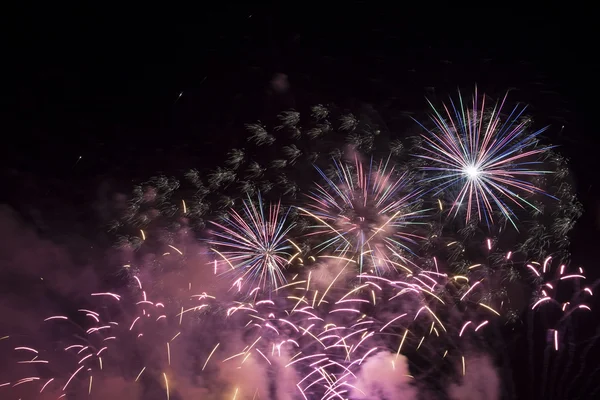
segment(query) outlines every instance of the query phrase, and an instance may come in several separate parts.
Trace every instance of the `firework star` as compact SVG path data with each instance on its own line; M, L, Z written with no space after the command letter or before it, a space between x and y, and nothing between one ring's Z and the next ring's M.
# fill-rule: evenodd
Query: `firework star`
M268 286L274 288L286 282L283 270L289 263L292 257L292 246L285 236L294 226L287 221L288 211L283 212L280 203L270 204L267 208L263 203L260 193L256 203L249 199L243 202L241 213L232 209L222 223L211 222L217 228L213 232L214 238L209 241L212 249L231 272L239 272L244 280L258 281L258 285L262 287Z
M334 256L350 259L357 262L361 272L366 267L378 272L395 267L402 267L407 260L405 254L410 251L409 245L421 237L414 233L414 226L409 230L409 225L418 224L418 219L425 211L417 208L418 192L409 190L409 181L407 173L396 173L394 167L389 167L390 159L376 163L372 160L367 167L356 157L353 165L334 160L333 178L328 177L321 169L316 168L326 183L316 185L316 190L309 195L310 203L303 212L315 221L311 234L323 238L317 247L321 250L333 250Z
M435 113L430 117L436 127L422 136L424 141L421 147L423 153L417 156L430 163L422 168L435 174L427 180L435 185L435 195L456 186L458 193L449 212L456 216L462 204L466 203L466 221L476 218L489 226L493 224L493 213L497 210L516 228L516 215L511 206L536 208L522 196L544 192L528 180L532 177L550 173L537 168L541 165L538 157L550 147L537 147L537 138L546 128L531 133L527 131L528 120L522 116L526 108L516 106L504 121L500 116L506 101L506 96L490 110L486 109L486 95L479 99L475 90L472 107L466 107L460 95L458 105L451 99L451 108L444 104L444 112L439 111L430 103Z

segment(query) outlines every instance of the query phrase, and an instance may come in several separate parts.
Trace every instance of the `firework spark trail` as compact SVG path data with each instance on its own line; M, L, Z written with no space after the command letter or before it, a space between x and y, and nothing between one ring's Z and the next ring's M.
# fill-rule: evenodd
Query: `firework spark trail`
M528 272L530 272L536 289L530 310L547 315L541 328L548 332L547 343L545 347L541 387L543 392L552 390L561 392L565 390L564 381L565 377L558 378L560 362L559 361L568 354L568 367L574 362L575 346L569 336L574 336L574 328L571 323L572 314L591 311L591 303L595 286L586 284L587 278L582 268L570 272L565 264L552 263L552 256L547 256L542 263L534 261L527 263ZM528 345L533 346L533 338L530 333ZM564 293L570 293L570 298L564 298ZM574 377L574 381L578 379L580 372ZM556 361L550 362L552 357L556 357ZM531 320L532 327L534 322L532 313Z
M72 352L77 358L76 369L71 374L66 382L60 383L57 378L53 377L45 381L41 387L40 392L45 390L50 386L59 386L63 384L61 391L66 392L78 378L84 369L89 377L84 378L88 381L87 392L92 393L93 376L104 371L103 355L110 361L111 353L123 351L122 345L128 347L128 336L135 338L138 342L144 340L144 334L152 335L163 328L162 320L176 320L177 315L169 317L162 315L154 319L157 309L164 313L164 303L149 301L145 291L141 291L142 285L139 277L133 276L140 290L138 294L143 300L133 302L137 313L131 320L120 324L118 322L105 320L101 313L87 309L79 309L78 311L91 318L86 321L94 323L90 328L86 328L63 316L52 316L44 319L44 323L66 323L70 326L75 326L86 335L75 334L72 338L78 341L64 348L65 353ZM196 303L200 299L210 300L216 297L204 294L191 296L190 300ZM107 298L119 302L123 297L112 293L101 293ZM37 350L29 347L17 346L14 351L25 351L36 354ZM196 304L185 311L199 311L208 305L204 304L198 305ZM134 381L139 379L146 368L144 365ZM168 360L170 365L170 343L167 342ZM18 382L20 383L34 382L34 379ZM172 341L179 336L180 331L170 340ZM43 361L35 359L27 363ZM92 299L99 294L93 293ZM174 325L165 325L172 329ZM119 328L123 326L125 330Z
M351 277L352 282L362 282L356 287L341 281L317 303L312 298L317 290L315 279L291 279L289 283L272 291L261 287L249 301L234 302L227 310L227 318L232 320L239 316L239 327L246 331L247 345L225 358L220 362L245 364L250 357L269 365L283 354L293 354L286 366L301 373L296 388L306 398L327 398L332 395L342 395L350 388L356 387L357 376L365 359L385 349L398 349L397 354L408 354L426 351L432 363L453 362L447 356L449 347L464 373L469 369L459 347L465 335L481 334L490 321L488 316L477 310L484 306L497 313L492 307L481 302L480 295L473 291L466 297L462 294L484 284L478 269L472 269L467 276L442 273L437 262L434 270L418 269L408 272L403 270L388 277L364 273ZM219 301L206 293L189 295L193 306L184 306L183 312L178 312L178 307L170 306L171 315L161 320L150 315L158 310L168 313L161 302L154 301L141 289L142 282L134 277L135 289L142 300L132 301L139 312L128 321L105 321L102 313L87 309L79 310L94 325L87 329L89 339L66 347L66 351L76 353L78 361L67 380L24 378L15 385L39 383L41 392L52 386L61 387L64 392L75 381L86 381L86 391L93 392L92 381L97 374L103 374L101 355L108 360L111 352L117 352L128 342L122 335L128 335L144 341L142 334L152 336L164 319L167 323L165 327L178 334L170 333L171 342L178 337L181 327L177 322L185 313L200 311L208 304L196 301ZM556 272L554 280L542 282L539 287L542 295L551 295L549 286L583 279L584 274L570 274L563 268L551 269L548 258L543 264L532 262L528 264L547 274ZM462 312L463 322L451 321L444 310L456 300L472 312ZM210 363L220 363L215 358L218 342L207 354L202 370ZM40 350L27 346L16 346L14 350L38 355ZM564 313L567 317L582 304L572 301ZM45 323L71 323L68 319L47 317ZM117 303L130 297L124 295L102 296ZM137 382L148 366L144 365L133 373ZM167 397L171 395L166 373L162 372ZM587 286L580 292L587 297L593 291ZM115 335L118 340L106 342ZM545 307L546 302L533 309ZM87 374L79 378L85 368ZM195 318L185 318L192 323ZM108 363L104 369L110 371Z
M379 346L373 342L373 336L380 333L400 319L395 317L388 321L379 321L369 318L359 310L362 304L373 304L375 297L370 295L375 291L353 289L340 295L338 301L329 301L321 308L316 308L306 300L308 294L313 290L302 281L294 290L302 292L295 296L288 296L291 304L283 309L293 310L284 314L286 318L278 318L275 312L269 314L269 319L261 318L262 324L253 324L264 331L259 338L267 338L270 332L275 332L275 337L280 337L285 328L291 326L292 330L288 330L288 335L295 333L299 335L290 340L288 336L279 339L279 346L290 341L294 343L302 343L302 351L298 353L298 358L289 364L307 372L298 388L304 395L311 394L318 395L308 390L322 381L330 382L322 389L329 391L343 385L350 385L365 357L377 350ZM435 303L445 304L443 300L425 288L421 282L410 283L410 278L406 281L392 281L382 277L366 275L359 276L365 283L361 288L374 287L378 298L385 287L398 290L389 297L396 298L401 305L404 301L398 300L398 293L417 293L419 302L433 301ZM423 306L407 321L416 320L419 315L430 316L426 325L431 326L430 331L436 333L435 337L439 337L441 332L445 333L446 329L440 320L429 307ZM337 311L350 318L347 324L327 323L325 309L328 315ZM329 377L337 377L333 381L321 376L329 369L339 370L341 361L349 367L342 368L342 375L329 372L324 374ZM299 357L311 347L305 344L307 338L315 339L311 342L316 349L307 356ZM443 280L436 284L454 284L461 279L448 278L441 273ZM359 308L333 307L342 303L354 303ZM310 381L309 385L303 386L303 382L315 375L319 379ZM477 324L477 331L489 322L487 320ZM338 361L331 357L339 347ZM399 325L407 332L410 325ZM393 326L389 331L396 331L400 326ZM422 345L425 335L420 340L418 347ZM296 307L298 303L303 303L305 307ZM261 303L266 306L274 306L271 303ZM471 302L473 307L477 307L477 302ZM282 308L275 306L272 311ZM421 313L424 308L427 312Z
M402 281L394 281L376 276L362 275L361 277L372 290L351 290L342 294L338 301L334 301L333 292L328 295L329 301L324 302L322 308L314 308L305 299L314 289L308 285L297 285L288 287L293 295L277 297L276 302L272 300L259 300L252 303L241 303L227 311L230 318L237 312L245 312L250 318L249 322L258 321L251 325L249 329L259 328L257 340L241 353L242 364L250 355L253 349L265 360L281 351L281 346L285 344L299 350L298 356L315 349L313 356L298 358L294 363L302 362L296 368L307 371L304 380L312 376L320 376L317 381L313 380L300 389L305 394L312 393L318 387L326 393L338 391L341 386L352 386L352 379L366 356L378 348L372 342L372 337L395 324L397 318L382 323L367 317L359 310L362 302L372 303L386 285L401 292L408 286L423 299L431 298L433 294L423 287L421 282L413 283ZM67 351L73 349L81 356L78 367L71 375L63 387L65 391L69 385L86 366L99 373L97 362L103 350L112 351L107 345L98 350L95 346L76 344L67 347ZM104 322L100 318L98 323L87 330L92 336L107 331L101 338L105 340L113 334L112 329L118 325ZM133 323L127 322L124 332L138 337L148 331L143 326L134 323L140 319L139 315L133 318ZM141 315L149 315L149 311L157 308L154 302L147 300L136 302ZM338 310L343 315L337 324L325 322L329 315ZM317 349L330 355L320 358L317 363L307 359L315 357ZM336 306L345 301L356 304L357 308ZM260 338L273 338L260 348L254 346L259 344ZM286 336L280 337L286 326L291 327ZM27 347L18 347L17 350L37 351ZM147 367L145 366L137 375L136 382ZM88 314L92 312L101 317L98 313L85 309L81 312ZM216 349L218 344L212 351L206 361L205 366ZM299 302L306 306L296 307ZM349 321L341 326L340 321ZM87 379L92 380L92 371ZM284 308L279 307L283 299ZM200 309L200 305L189 310ZM47 381L42 390L51 382ZM116 301L117 297L108 296ZM57 323L65 320L58 318ZM143 298L148 299L144 291ZM440 323L438 317L433 318ZM199 295L205 298L209 296Z
M460 338L466 334L480 333L489 322L487 314L483 319L479 308L484 308L496 316L500 314L491 306L481 302L481 296L474 289L483 285L485 280L479 273L481 268L470 268L467 275L449 275L441 271L438 261L433 259L434 270L405 267L386 277L366 273L350 276L350 281L361 282L358 286L349 286L348 277L339 280L339 275L331 281L319 302L315 302L319 290L310 272L307 277L296 282L297 275L286 285L280 286L271 291L266 287L255 288L251 301L238 302L227 310L227 318L232 318L240 312L248 322L239 324L256 338L239 353L226 358L223 362L234 362L237 358L242 365L251 357L259 357L270 365L273 357L280 357L283 346L296 353L288 365L301 373L301 379L296 385L302 395L323 398L335 393L342 395L345 386L351 388L365 359L386 348L398 348L398 353L423 352L429 346L442 363L447 358L448 348L460 349ZM169 318L163 313L164 303L151 300L145 292L141 280L133 275L134 287L141 299L133 302L139 312L126 322L106 321L99 312L82 308L78 310L94 324L84 332L102 343L128 334L140 339L146 334L152 334L142 321L174 321L170 328L180 329L182 317L190 312L201 311L207 304L182 306L180 312L174 311ZM86 366L89 373L84 379L89 380L88 392L92 391L92 377L103 370L101 355L115 351L115 347L94 345L88 340L64 348L76 352L79 360L74 371L63 386L63 392ZM550 298L548 291L557 285L586 279L582 271L568 274L562 265L557 271L556 282L541 282L539 288L542 299ZM446 311L440 314L435 310L443 310L457 300L472 313L463 312L463 323L447 320ZM527 263L527 269L537 278L550 273L549 258L542 264L535 262ZM92 294L92 298L103 299L118 303L127 296L107 292ZM190 296L190 301L216 300L214 296L204 293ZM46 323L70 322L65 316L51 316L45 319ZM38 354L39 350L26 346L17 346L15 350ZM203 371L219 346L218 342L204 361ZM464 374L467 368L462 354L454 350L455 357L460 357ZM544 306L549 300L533 303L532 310ZM348 265L348 259L332 256L332 260ZM587 296L593 293L592 288L586 287L580 291ZM136 382L148 366L143 366L136 374ZM581 310L582 304L571 302L573 310ZM16 385L33 382L37 379L25 378ZM156 319L150 317L157 309L162 314ZM171 347L167 341L168 360L170 365ZM53 382L53 378L43 384L41 391ZM169 396L168 383L164 374L165 385ZM473 323L474 330L465 329ZM439 348L447 349L441 355Z

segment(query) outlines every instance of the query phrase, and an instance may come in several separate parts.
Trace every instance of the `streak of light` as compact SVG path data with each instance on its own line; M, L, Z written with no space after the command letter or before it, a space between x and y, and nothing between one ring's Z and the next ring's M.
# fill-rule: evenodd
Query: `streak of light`
M211 357L218 347L220 343L220 341L212 350L206 360L202 368L202 372L204 370L209 361Z

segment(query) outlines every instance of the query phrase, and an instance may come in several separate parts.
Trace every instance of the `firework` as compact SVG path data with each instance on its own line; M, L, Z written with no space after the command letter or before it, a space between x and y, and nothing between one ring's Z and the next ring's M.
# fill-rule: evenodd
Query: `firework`
M583 270L569 267L566 236L581 209L565 180L565 160L554 157L558 171L547 183L537 158L548 149L534 143L539 132L528 134L521 110L515 109L505 121L500 118L505 101L488 112L475 95L472 109L460 104L434 116L435 129L427 131L418 159L400 159L406 146L397 138L389 142L383 156L373 155L384 136L374 115L339 113L334 107L313 106L307 124L297 110L280 113L275 130L262 123L248 125L248 148L230 150L225 164L206 174L191 170L186 177L193 190L181 192L178 180L160 177L138 186L123 221L136 229L121 241L138 251L124 270L128 287L91 293L76 310L46 317L40 331L53 337L52 346L33 345L23 335L0 338L1 351L15 361L16 370L0 382L0 394L23 398L110 397L101 391L116 379L133 391L126 398L161 396L167 400L184 397L242 399L274 398L319 399L415 398L426 386L434 398L468 389L469 382L487 380L499 386L498 374L486 354L506 345L498 336L503 326L515 326L526 316L543 319L546 338L531 334L535 342L545 339L547 353L573 354L570 337L574 318L590 311L594 285L587 283ZM536 207L521 235L506 239L507 231L492 217L498 213L517 225L515 207ZM521 283L529 285L527 312L508 293ZM530 196L544 192L558 200L558 206L540 207ZM441 218L447 212L455 216L466 201L466 219ZM272 149L276 159L257 158L255 150ZM338 135L351 145L350 152L339 150ZM449 210L442 198L454 192ZM199 221L208 221L212 229L206 232ZM483 392L492 399L500 388ZM552 265L550 254L559 262Z
M479 99L476 90L472 107L466 106L460 96L458 106L451 100L451 107L444 106L444 112L440 112L433 107L434 114L431 118L436 127L424 136L423 154L418 155L430 164L421 168L436 174L428 179L436 185L436 193L440 193L457 184L460 188L448 213L456 215L465 204L466 222L475 217L489 225L494 224L493 215L496 209L516 227L516 215L512 207L536 207L531 201L527 200L527 196L544 192L527 178L549 173L539 168L539 156L549 148L537 146L536 137L546 129L539 130L533 133L528 132L528 120L522 117L525 108L512 110L507 118L503 121L502 114L506 96L499 104L495 104L491 110L486 110L486 97Z
M363 273L344 278L339 275L325 284L317 280L312 272L291 277L289 282L272 290L262 287L253 288L250 301L241 289L241 298L213 295L188 289L187 299L180 302L157 301L148 295L141 279L133 274L131 288L125 293L100 292L91 294L95 307L77 309L85 322L79 323L64 315L48 316L42 323L75 327L77 331L61 349L64 356L52 355L52 350L28 347L15 338L11 343L17 343L13 351L19 354L17 366L35 370L19 380L7 382L6 389L19 390L22 386L34 387L37 394L48 392L55 395L94 393L94 382L103 382L126 366L131 385L163 380L164 397L177 393L177 387L173 385L187 375L221 381L223 371L272 368L277 379L291 380L286 388L307 399L324 399L335 393L342 397L352 392L357 397L370 387L364 383L365 363L386 358L385 371L399 371L398 379L409 381L414 377L407 368L405 359L427 359L427 373L454 365L463 376L469 367L467 356L473 341L502 320L503 308L485 297L487 280L480 266L475 266L465 275L448 275L438 261L434 260L434 269L416 267L385 277ZM244 397L256 394L266 396L270 391L257 383L249 386L229 379L227 389ZM71 360L72 367L61 376L34 369L53 360ZM186 352L198 353L198 367L192 370L183 369ZM134 311L131 315L111 316L110 308L123 302ZM224 331L216 330L215 321L241 334L236 341ZM584 279L582 274L567 274L563 267L557 280ZM203 337L206 341L199 351L189 347L195 345L194 337ZM343 269L354 263L345 259L333 258ZM538 282L542 295L547 295L548 282ZM527 265L532 272L535 265L546 270L547 261ZM532 304L534 310L547 300ZM245 285L237 280L233 285L240 288ZM584 288L585 295L591 295L591 289Z
M25 384L34 385L38 393L50 392L54 395L93 392L93 381L102 382L123 366L128 366L132 384L146 380L165 380L163 391L169 396L168 380L177 381L176 373L192 337L201 333L213 318L222 318L226 324L243 333L244 339L238 343L216 333L201 353L202 367L187 373L215 378L215 371L231 368L278 366L277 374L285 374L288 367L296 378L292 386L297 393L307 398L325 398L332 393L342 395L352 390L360 390L357 380L361 366L367 358L387 349L393 355L393 368L402 366L400 355L416 351L437 353L439 362L452 359L454 352L448 357L448 347L442 352L436 343L449 343L445 338L458 333L451 330L446 316L434 310L442 308L448 300L443 288L461 286L469 282L432 271L421 270L397 276L395 280L364 274L356 277L362 281L358 286L346 290L344 281L333 280L324 291L310 273L272 291L257 288L251 301L220 299L205 292L195 294L189 290L189 299L180 304L158 302L148 296L140 279L133 275L131 295L108 292L91 293L97 309L78 309L85 318L82 325L63 315L48 316L43 324L63 324L77 328L70 341L62 349L67 360L73 357L69 371L62 376L39 374L33 379L24 378L8 384L13 389ZM16 346L13 351L23 354L17 364L31 369L38 363L47 362L49 350L38 350L25 346ZM130 317L113 318L103 310L124 301L135 310ZM465 300L465 304L472 304L475 309L481 306L475 301ZM210 312L211 308L224 310L223 314ZM130 360L122 355L138 355ZM263 397L266 390L257 385ZM477 331L486 324L477 323ZM244 396L249 394L244 387ZM347 261L337 260L345 265Z
M329 178L322 170L318 170L326 185L317 184L314 192L308 196L310 203L302 211L314 221L310 235L319 237L317 249L330 252L341 258L357 259L360 273L366 266L373 271L381 272L399 265L397 260L404 264L406 260L402 253L411 251L409 246L421 237L414 233L414 226L427 210L416 209L418 192L409 190L409 177L407 173L396 174L393 166L389 167L389 159L377 163L372 160L369 166L365 166L355 155L354 169L348 164L334 161L333 177Z
M215 239L209 241L213 250L219 258L220 264L224 264L226 270L230 269L239 273L241 279L248 279L260 287L276 287L285 282L284 268L290 263L294 256L291 252L293 247L286 235L293 228L293 224L288 224L286 218L287 211L282 217L281 204L270 205L266 211L262 199L259 194L257 204L249 200L243 202L243 214L231 209L229 217L221 223L213 222L212 224L219 229L213 232Z

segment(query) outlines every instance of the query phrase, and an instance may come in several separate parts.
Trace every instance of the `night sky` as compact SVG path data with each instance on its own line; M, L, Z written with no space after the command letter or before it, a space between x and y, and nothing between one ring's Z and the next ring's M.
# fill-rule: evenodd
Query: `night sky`
M102 17L94 14L47 19L41 12L16 15L6 38L2 92L2 143L0 203L15 211L18 220L43 238L64 243L93 242L98 249L110 245L114 238L106 228L107 216L102 205L116 193L130 193L133 185L160 173L178 176L190 168L207 168L220 163L231 145L244 140L243 123L268 119L281 110L305 107L315 103L370 104L384 117L391 131L415 128L409 116L427 111L426 98L438 103L460 90L469 94L476 84L480 91L498 96L510 89L511 100L527 103L536 127L551 126L544 136L570 159L575 188L586 211L571 234L573 263L585 265L591 278L600 278L596 257L600 218L597 131L595 123L596 90L595 45L588 11L558 8L462 10L433 12L434 2L420 12L405 10L386 3L351 2L337 7L299 3L275 6L238 5L202 7L183 18L138 15ZM276 93L277 78L290 85L284 93ZM85 260L87 249L76 250Z

